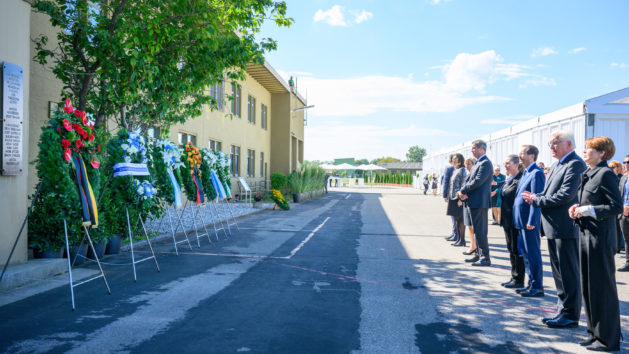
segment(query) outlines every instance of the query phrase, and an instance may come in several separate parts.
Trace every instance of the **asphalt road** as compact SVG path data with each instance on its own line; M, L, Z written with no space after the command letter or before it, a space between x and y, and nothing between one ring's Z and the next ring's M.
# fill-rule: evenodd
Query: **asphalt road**
M321 199L297 205L290 211L268 211L239 219L240 230L224 241L201 239L201 246L175 254L171 243L163 240L155 245L161 272L149 261L138 264L138 281L134 283L128 253L106 258L104 268L113 293L108 296L102 282L97 280L76 288L76 311L72 311L68 287L64 286L0 308L0 351L13 353L28 352L193 352L231 353L236 352L312 353L363 352L368 353L577 352L582 350L576 343L585 337L584 321L578 329L549 330L538 320L552 311L556 300L548 259L544 256L546 298L524 299L499 286L500 282L508 280L508 258L503 235L497 227L490 227L490 243L493 264L491 268L473 268L463 262L462 249L450 246L443 238L450 231L443 201L407 188L378 189L337 189ZM622 314L629 313L627 275L618 275ZM623 315L623 329L627 330L629 320Z

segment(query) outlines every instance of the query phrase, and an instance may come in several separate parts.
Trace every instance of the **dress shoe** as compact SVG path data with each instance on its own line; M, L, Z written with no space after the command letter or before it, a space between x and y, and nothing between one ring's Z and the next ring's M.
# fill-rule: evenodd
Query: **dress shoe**
M465 255L471 255L475 253L476 251L476 249L470 251L466 251L462 252L464 256Z
M453 242L452 246L459 247L465 247L466 245L466 243L464 242L458 241L454 243Z
M472 263L476 262L480 259L479 256L474 256L474 257L467 259L465 259L465 262Z
M519 289L524 287L524 285L523 283L519 283L515 282L512 280L513 281L504 284L502 285L506 288L513 289Z
M472 266L483 267L487 267L491 266L491 261L487 259L483 259L472 263Z
M513 280L512 279L506 282L501 283L501 286L504 286L511 283Z
M568 319L568 318L561 316L557 318L556 319L547 321L546 325L551 328L574 328L578 327L578 321Z
M458 238L457 237L456 235L452 235L450 236L445 238L447 242L448 241L454 241Z
M542 297L544 296L544 292L543 289L531 289L522 292L519 294L523 297Z
M541 319L542 323L546 324L547 322L551 320L555 320L560 317L560 314L558 314L553 317L545 317Z
M617 271L622 272L628 272L629 270L629 263L628 261L625 265L617 269Z
M586 346L586 349L593 351L607 352L610 351L618 351L620 348L618 344L614 347L609 347L599 341L600 340L596 340L591 344Z
M580 342L579 343L580 346L584 346L584 347L589 345L593 343L597 340L595 337L590 336L589 338L584 341Z
M517 294L521 294L523 292L528 291L530 290L530 286L525 287L521 288L515 290L515 291Z

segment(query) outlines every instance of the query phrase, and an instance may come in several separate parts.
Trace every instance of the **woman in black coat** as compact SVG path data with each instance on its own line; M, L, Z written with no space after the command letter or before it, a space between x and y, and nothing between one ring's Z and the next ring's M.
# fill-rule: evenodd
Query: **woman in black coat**
M621 333L619 307L615 276L615 266L614 255L616 251L616 215L622 212L622 205L617 177L605 162L615 154L614 142L606 137L589 138L585 143L584 160L589 167L582 176L582 183L578 192L579 204L572 206L569 210L570 217L575 220L580 229L581 283L589 338L580 344L591 350L602 351L619 350Z
M501 285L511 289L524 288L524 280L525 268L523 258L518 249L518 237L519 231L514 227L513 216L513 208L519 182L522 177L523 172L517 155L509 155L505 162L505 170L508 176L500 192L502 196L500 225L503 227L505 235L507 248L508 248L511 267L511 279Z
M449 190L447 212L446 214L455 218L458 238L454 244L452 245L466 247L465 234L465 227L463 217L463 205L456 194L461 188L467 176L467 173L464 166L464 162L465 158L462 154L458 153L453 156L452 162L455 169L449 182L450 189Z

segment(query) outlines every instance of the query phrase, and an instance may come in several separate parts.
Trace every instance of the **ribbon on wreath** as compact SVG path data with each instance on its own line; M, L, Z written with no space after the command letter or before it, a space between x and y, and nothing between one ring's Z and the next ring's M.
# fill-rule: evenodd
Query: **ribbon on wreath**
M217 196L219 199L223 199L227 197L228 195L221 182L214 170L210 170L210 178L216 192Z
M173 188L174 194L174 206L177 210L182 208L181 194L181 190L179 185L171 168L167 167L167 171Z
M142 163L129 163L123 162L125 163L118 163L113 166L113 173L114 177L127 176L149 176L150 174L147 165Z
M199 170L195 168L192 175L192 179L196 187L196 203L199 204L204 204L204 193L199 176Z
M98 213L96 201L93 191L88 178L84 162L80 154L73 154L72 159L76 176L82 207L82 212L83 226L90 226L95 229L98 225Z

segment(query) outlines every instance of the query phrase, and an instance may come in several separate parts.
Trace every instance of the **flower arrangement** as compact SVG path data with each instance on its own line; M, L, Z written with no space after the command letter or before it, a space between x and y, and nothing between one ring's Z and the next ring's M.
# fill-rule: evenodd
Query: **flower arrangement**
M153 141L150 147L150 152L151 158L149 161L149 165L151 172L151 176L154 178L155 186L157 190L157 197L165 201L170 204L174 204L176 208L181 207L180 194L181 177L179 171L184 164L181 160L182 153L180 148L175 144L166 139L158 139Z
M108 157L105 170L110 173L109 178L110 182L103 195L103 204L106 208L103 217L107 233L126 235L127 231L126 209L128 210L133 232L139 232L139 225L135 222L140 215L145 218L149 215L158 216L163 212L162 208L156 197L157 192L153 185L153 181L148 166L150 162L148 158L148 151L145 138L137 132L130 132L125 129L121 129L114 138L109 141L107 145ZM125 168L130 168L131 172L125 174Z
M253 196L254 201L258 202L262 200L263 197L261 193L259 192Z
M202 167L203 159L201 152L190 142L183 146L183 152L180 158L184 165L180 167L180 170L183 184L188 200L196 202L198 204L203 204L205 201L203 186L201 179L203 175ZM206 172L205 177L208 177Z
M284 210L288 210L290 209L290 205L288 203L284 198L282 194L279 190L273 189L272 191L272 195L271 197L276 204L278 206L282 209Z
M64 106L53 113L49 123L43 126L38 144L39 150L36 160L34 161L39 181L37 187L38 195L32 195L34 208L28 222L28 233L29 245L37 252L60 249L64 244L64 234L63 219L67 220L69 238L71 243L78 243L83 235L82 225L79 221L83 219L82 200L76 179L75 162L78 158L85 162L84 170L93 192L94 200L92 202L96 203L102 189L100 164L101 146L107 138L107 133L99 128L95 128L86 113L74 108L70 99L65 99Z

